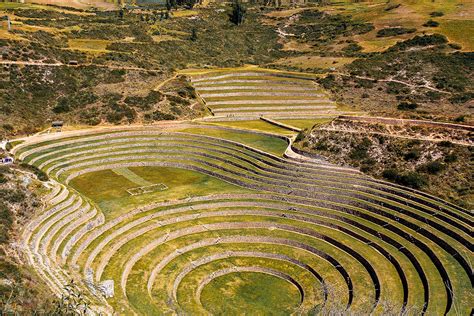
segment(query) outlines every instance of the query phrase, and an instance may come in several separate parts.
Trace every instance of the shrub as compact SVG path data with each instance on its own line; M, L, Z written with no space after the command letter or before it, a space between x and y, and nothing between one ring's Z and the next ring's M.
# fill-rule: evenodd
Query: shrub
M449 43L448 45L452 48L456 50L461 50L462 48L463 47L459 44L455 43Z
M70 111L70 108L68 104L66 99L65 98L61 98L54 108L52 109L54 113L60 114L61 113L65 113Z
M440 17L444 15L444 13L440 11L433 11L435 12L431 12L430 15L432 17Z
M443 94L433 91L429 91L425 93L426 97L431 101L437 101L441 99L442 95Z
M197 29L194 27L193 29L192 27L191 33L190 40L194 42L195 41L198 39L197 33Z
M9 180L2 174L0 174L0 184L3 184L7 182Z
M166 113L159 111L155 111L152 116L153 120L174 120L176 117L174 115Z
M374 81L370 80L362 79L358 79L358 78L354 81L356 81L356 88L373 88L374 84Z
M295 141L298 142L304 139L305 138L305 134L306 130L304 129L305 130L301 130L297 135Z
M229 20L236 25L239 25L243 23L246 12L246 9L239 0L234 0L233 4L232 11L229 15Z
M167 100L171 102L169 103L174 103L182 105L188 105L190 104L188 100L180 96L178 96L167 94L169 95L166 95Z
M21 191L19 191L11 189L0 189L0 200L7 201L11 203L18 203L24 201L25 197L26 197L24 193Z
M362 161L362 165L360 169L363 172L368 172L372 170L377 162L376 161L375 159L369 158Z
M453 147L453 143L449 141L442 141L437 144L441 147L447 147L445 148Z
M410 91L408 87L402 84L395 82L388 82L387 85L386 92L390 94L401 94L399 93L406 94L410 92Z
M424 24L423 25L423 26L428 27L437 27L439 26L439 22L437 22L433 20L429 19L431 20L429 20Z
M386 11L390 11L400 7L402 5L399 3L389 3L384 10Z
M114 69L111 71L107 72L103 80L104 83L110 84L115 83L119 83L124 81L126 80L122 77L126 74L126 71L122 69Z
M413 188L415 189L419 189L426 185L427 181L425 177L416 172L408 172L400 177L397 182L402 185L408 186Z
M5 131L10 133L14 131L14 127L10 124L6 123L2 125L2 127Z
M329 148L328 144L325 141L321 140L317 142L314 147L316 150L327 151Z
M414 28L407 28L399 27L396 27L392 28L385 28L378 31L376 36L379 37L388 37L395 36L404 34L408 34L413 33L417 30Z
M419 106L415 103L411 102L404 102L406 101L399 103L397 107L398 110L406 111L409 110L414 110Z
M414 149L404 154L404 159L408 161L410 160L414 160L418 159L421 155L420 151L416 149Z
M421 188L427 184L427 181L425 177L416 172L408 172L403 174L398 170L394 168L388 168L390 169L385 169L382 173L383 178L396 183L417 189Z
M43 181L47 181L49 180L48 175L41 170L39 169L35 166L26 164L27 163L21 163L20 166L32 172L37 176L38 180Z
M393 168L388 168L390 169L385 169L382 173L383 178L388 179L386 180L396 181L399 177L399 171Z
M362 50L362 48L359 44L355 43L350 43L350 44L343 48L343 52L344 52L348 55L352 55Z
M418 35L414 37L411 39L401 42L398 43L390 48L389 49L388 51L391 51L404 50L411 47L420 46L427 46L442 45L448 43L446 36L439 34L434 34L430 35L424 35L422 36Z
M326 89L329 90L336 84L336 80L334 75L330 74L324 78L319 79L318 82L320 84Z
M454 154L449 154L445 156L444 160L446 163L450 163L455 162L458 160L457 156Z
M371 140L366 137L364 137L364 139L352 149L349 155L349 157L353 159L360 160L368 158L368 150L372 144Z
M420 167L420 170L425 171L431 174L437 174L442 171L445 167L441 162L437 161L433 161L425 164Z
M474 99L474 93L470 92L466 92L468 93L459 93L455 94L449 99L452 103L459 104L465 103Z

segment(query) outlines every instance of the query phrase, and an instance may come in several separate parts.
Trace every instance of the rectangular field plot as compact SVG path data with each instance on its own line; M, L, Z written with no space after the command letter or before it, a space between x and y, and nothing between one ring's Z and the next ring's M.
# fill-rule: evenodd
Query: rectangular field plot
M132 188L127 190L128 193L133 196L138 195L155 192L163 191L169 188L164 184L162 183L158 183L160 184L155 184L147 186L138 187L136 188Z

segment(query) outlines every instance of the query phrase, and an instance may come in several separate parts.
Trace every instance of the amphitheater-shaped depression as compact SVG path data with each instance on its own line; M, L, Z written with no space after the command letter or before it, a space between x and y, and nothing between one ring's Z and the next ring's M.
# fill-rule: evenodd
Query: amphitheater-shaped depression
M212 126L176 124L169 127L100 129L31 138L14 148L15 156L49 174L51 191L45 198L48 207L30 222L23 237L28 246L29 260L51 287L58 293L71 277L83 281L91 305L108 304L121 313L155 314L162 313L222 313L224 307L233 315L250 308L265 313L270 305L283 313L307 314L327 307L366 313L381 311L391 304L398 309L405 307L430 314L468 314L472 307L472 213L428 194L370 178L356 171L314 161L284 157L287 140L266 134ZM105 280L114 280L114 296L104 299L97 287Z

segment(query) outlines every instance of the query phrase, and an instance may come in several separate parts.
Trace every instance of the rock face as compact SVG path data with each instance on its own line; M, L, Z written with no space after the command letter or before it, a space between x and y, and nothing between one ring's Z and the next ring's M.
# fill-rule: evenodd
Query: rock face
M98 285L98 289L102 295L106 298L112 298L114 295L114 281L112 280L105 280Z

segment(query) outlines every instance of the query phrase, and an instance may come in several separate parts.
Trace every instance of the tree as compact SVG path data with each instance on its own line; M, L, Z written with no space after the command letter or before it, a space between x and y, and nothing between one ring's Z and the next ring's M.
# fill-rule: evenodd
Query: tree
M184 3L183 4L186 8L191 9L193 8L197 1L195 0L184 0Z
M229 15L230 19L230 21L236 25L239 25L243 23L245 14L246 14L246 9L240 1L241 0L234 0L233 5L232 13Z
M197 34L197 30L194 26L191 31L191 33L190 40L192 41L196 41L198 37Z

